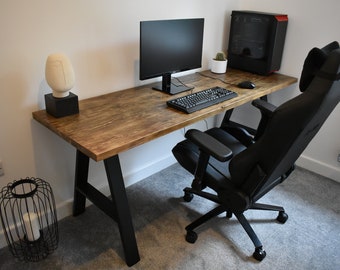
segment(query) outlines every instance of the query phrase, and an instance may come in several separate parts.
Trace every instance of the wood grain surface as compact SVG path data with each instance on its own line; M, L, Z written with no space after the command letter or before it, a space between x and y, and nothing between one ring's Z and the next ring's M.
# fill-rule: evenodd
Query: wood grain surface
M79 114L59 118L55 118L42 110L33 112L33 118L40 123L64 139L89 157L96 161L104 160L121 152L142 144L198 121L238 106L291 85L297 82L296 78L279 74L274 74L267 76L263 76L236 70L228 69L226 74L214 74L209 71L191 74L180 78L183 83L194 87L194 92L215 86L219 86L238 92L238 97L193 113L187 114L168 107L165 101L191 92L186 92L173 96L151 89L152 84L115 92L79 101ZM256 88L252 90L238 88L237 83L244 80L250 80L256 84Z

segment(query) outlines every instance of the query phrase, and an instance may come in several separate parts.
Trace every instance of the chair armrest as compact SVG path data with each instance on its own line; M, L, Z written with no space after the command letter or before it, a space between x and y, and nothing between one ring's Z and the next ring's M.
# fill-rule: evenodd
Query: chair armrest
M255 99L257 100L252 101L252 105L260 110L262 114L270 115L274 112L277 107L274 105L266 101L259 99Z
M228 160L232 157L232 151L226 146L208 134L195 129L191 129L186 132L185 137L196 145L204 152L212 156L218 160L222 162L224 162Z

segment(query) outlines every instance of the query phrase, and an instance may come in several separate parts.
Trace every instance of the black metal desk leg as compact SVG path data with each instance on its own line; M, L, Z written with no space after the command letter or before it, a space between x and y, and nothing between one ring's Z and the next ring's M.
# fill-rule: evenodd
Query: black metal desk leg
M230 119L233 112L233 109L228 110L226 111L220 127L222 128L226 126L228 126L229 122L230 124Z
M86 186L88 181L89 159L87 156L78 150L77 149L76 158L75 179L74 197L73 208L73 215L76 216L82 214L85 210L86 196L82 193L80 191L85 189Z
M105 167L114 207L116 208L117 220L125 256L126 263L128 266L132 266L140 260L131 216L125 189L124 180L122 175L121 168L118 155L108 158L109 159L104 160Z

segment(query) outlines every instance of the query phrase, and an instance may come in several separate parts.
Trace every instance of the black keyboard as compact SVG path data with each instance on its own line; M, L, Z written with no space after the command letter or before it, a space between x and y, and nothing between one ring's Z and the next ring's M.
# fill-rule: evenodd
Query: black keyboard
M176 109L183 111L187 113L192 113L202 109L222 102L233 98L237 96L237 93L227 89L219 87L214 87L212 88L206 89L198 92L186 95L187 96L180 97L167 101L167 105Z

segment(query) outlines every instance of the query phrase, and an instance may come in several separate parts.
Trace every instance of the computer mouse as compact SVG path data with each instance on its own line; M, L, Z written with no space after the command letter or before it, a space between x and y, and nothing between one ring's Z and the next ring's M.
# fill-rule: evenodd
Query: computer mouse
M243 81L239 83L238 82L238 87L246 89L253 89L255 88L255 84L253 82L249 81Z

